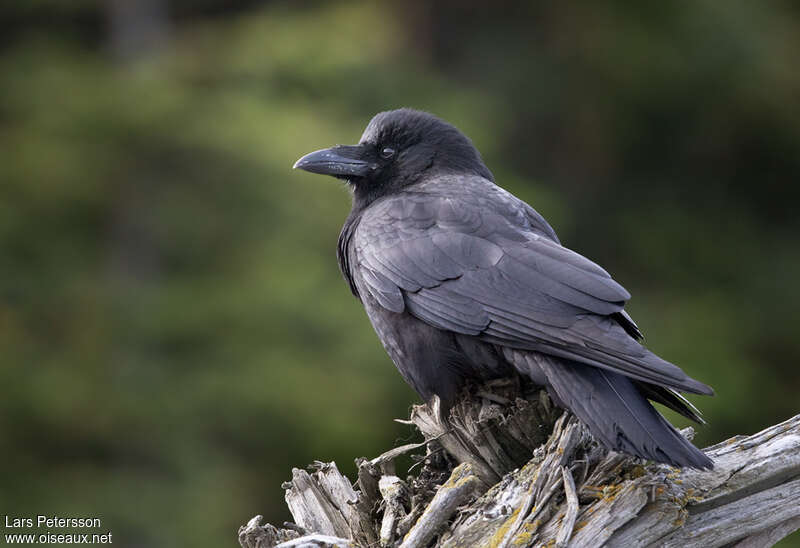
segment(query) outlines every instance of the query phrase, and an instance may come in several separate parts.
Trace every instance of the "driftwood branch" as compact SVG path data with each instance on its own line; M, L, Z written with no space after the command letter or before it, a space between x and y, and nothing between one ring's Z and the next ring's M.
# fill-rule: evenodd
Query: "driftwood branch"
M503 380L467 393L443 421L438 405L414 407L410 421L424 434L426 442L399 447L371 460L357 458L358 480L354 486L338 470L335 463L315 463L309 471L294 469L292 481L285 484L287 504L295 521L279 527L261 524L261 515L239 529L239 543L246 548L305 546L374 546L427 547L488 546L629 547L662 546L683 548L729 546L756 548L771 545L800 527L800 415L751 436L739 436L705 449L716 465L712 471L682 470L606 451L571 414L555 409L544 392ZM394 461L400 454L424 450L405 481L395 474Z

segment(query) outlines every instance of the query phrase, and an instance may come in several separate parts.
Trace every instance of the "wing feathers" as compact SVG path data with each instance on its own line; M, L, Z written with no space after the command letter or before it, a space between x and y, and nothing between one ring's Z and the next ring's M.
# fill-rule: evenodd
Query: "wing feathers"
M630 295L625 289L612 279L608 273L594 263L575 253L543 238L536 238L527 245L511 247L509 253L513 257L550 278L596 298L611 302L620 302L630 300Z
M381 306L387 309L398 313L403 311L404 305L402 293L398 286L381 274L371 269L365 267L360 272L371 289L371 294L375 296Z
M593 262L551 240L529 226L519 226L520 219L530 218L529 207L504 195L504 202L476 204L449 196L401 193L367 209L353 237L361 287L371 294L384 307L395 312L405 310L436 327L479 337L513 348L533 349L619 373L641 381L709 395L711 388L686 376L679 368L655 356L628 334L639 334L632 321L626 326L610 318L627 318L622 307L630 294Z

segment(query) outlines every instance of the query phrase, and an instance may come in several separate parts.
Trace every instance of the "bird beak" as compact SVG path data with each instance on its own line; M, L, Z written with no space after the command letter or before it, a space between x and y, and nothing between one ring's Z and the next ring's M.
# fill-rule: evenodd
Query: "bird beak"
M372 169L371 164L363 159L367 152L366 147L359 145L340 145L327 149L319 150L308 154L299 159L294 165L293 169L301 169L313 173L330 175L341 178L362 177L367 175Z

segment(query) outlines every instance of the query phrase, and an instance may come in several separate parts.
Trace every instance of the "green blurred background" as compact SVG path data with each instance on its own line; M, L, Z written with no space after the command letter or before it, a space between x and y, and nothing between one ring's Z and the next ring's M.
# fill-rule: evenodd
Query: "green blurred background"
M628 308L645 332L649 346L717 390L715 398L694 398L710 422L696 436L701 446L760 429L800 412L800 343L797 332L800 303L800 69L800 5L787 1L610 2L604 3L365 2L361 3L128 0L24 0L0 3L0 454L0 514L98 516L121 546L233 546L238 525L260 512L272 523L288 519L280 486L294 466L334 458L351 475L354 456L372 456L413 435L395 422L417 399L386 358L360 307L339 277L334 252L338 231L350 207L342 183L290 170L300 155L331 144L355 142L374 112L404 105L429 110L456 124L472 137L500 184L529 202L550 220L565 243L605 266L635 295ZM800 546L797 533L783 544Z

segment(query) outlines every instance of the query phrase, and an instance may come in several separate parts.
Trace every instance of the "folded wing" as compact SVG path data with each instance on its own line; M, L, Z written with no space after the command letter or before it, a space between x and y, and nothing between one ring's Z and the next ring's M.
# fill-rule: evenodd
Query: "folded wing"
M504 195L500 201L478 203L443 195L401 193L372 206L361 219L355 234L355 252L360 274L359 290L369 292L384 308L397 312L406 311L437 328L475 336L508 347L533 350L609 370L631 378L689 392L712 394L712 389L688 377L680 368L654 355L630 336L617 321L630 294L603 269L584 257L560 245L530 222L529 207Z

